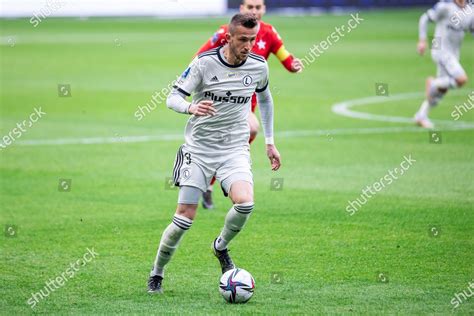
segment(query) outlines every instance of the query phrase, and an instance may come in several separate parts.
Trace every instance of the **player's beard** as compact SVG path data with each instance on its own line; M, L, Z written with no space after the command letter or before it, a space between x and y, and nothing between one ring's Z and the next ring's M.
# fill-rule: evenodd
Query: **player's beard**
M236 60L237 64L242 62L247 59L248 55L246 55L242 54L239 50L231 45L229 45L229 47L232 53L236 58Z

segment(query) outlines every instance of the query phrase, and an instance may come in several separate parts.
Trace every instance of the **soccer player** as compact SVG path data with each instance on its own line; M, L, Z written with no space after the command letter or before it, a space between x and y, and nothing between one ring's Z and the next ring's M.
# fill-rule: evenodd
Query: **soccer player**
M167 100L167 106L177 112L191 115L185 128L185 144L179 148L174 164L173 177L176 185L180 187L176 212L171 222L162 235L154 265L149 277L148 293L161 293L165 266L170 260L184 234L191 226L195 217L200 196L207 188L214 174L220 182L224 191L230 198L233 204L225 219L224 226L220 234L212 243L212 249L220 264L222 273L235 267L227 249L228 244L241 230L248 219L254 207L253 190L253 178L251 170L249 136L250 132L247 120L250 110L252 93L257 92L257 98L261 108L261 117L265 138L267 155L270 160L272 170L277 171L280 167L280 155L274 144L273 133L273 101L268 86L268 65L263 57L251 53L259 28L258 20L251 14L237 14L231 20L226 37L227 44L199 55L195 58L181 76ZM193 103L185 100L193 92Z
M240 7L240 13L245 14L252 14L258 19L260 27L256 39L256 43L252 49L252 52L265 58L267 60L272 52L275 55L286 69L290 72L294 73L301 72L303 68L302 62L287 51L280 36L274 27L270 24L263 22L262 18L266 11L264 0L242 0ZM198 54L220 46L226 44L226 39L225 35L228 31L228 25L222 25L214 35L199 49ZM259 123L257 118L254 113L257 105L257 100L255 94L252 98L252 111L249 115L248 120L250 127L250 136L249 141L251 144L257 135L259 127ZM203 194L202 204L205 209L213 209L212 192L213 184L215 180L214 177L209 188Z
M429 120L428 116L430 109L436 106L449 89L459 88L467 82L468 78L463 68L460 63L460 48L465 34L465 30L469 28L472 33L474 28L473 7L466 4L466 0L456 0L452 1L443 1L439 2L431 9L422 15L419 21L419 34L418 51L420 55L423 55L427 47L427 34L428 22L432 22L436 23L435 35L431 51L433 61L437 64L437 78L429 77L426 81L426 98L423 102L419 110L415 115L415 122L420 126L424 128L433 128L434 124Z

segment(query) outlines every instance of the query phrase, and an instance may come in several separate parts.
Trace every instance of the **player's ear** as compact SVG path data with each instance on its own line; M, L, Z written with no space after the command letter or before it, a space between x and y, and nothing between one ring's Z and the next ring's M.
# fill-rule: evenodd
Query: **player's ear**
M226 42L229 42L231 37L230 31L229 33L228 31L225 35Z

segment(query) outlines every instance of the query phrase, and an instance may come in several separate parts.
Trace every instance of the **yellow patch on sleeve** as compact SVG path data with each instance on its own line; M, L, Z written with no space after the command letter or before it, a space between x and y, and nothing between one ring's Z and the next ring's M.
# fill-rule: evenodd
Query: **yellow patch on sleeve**
M290 55L290 54L283 45L278 49L278 51L276 53L277 58L281 61L283 61L289 57Z

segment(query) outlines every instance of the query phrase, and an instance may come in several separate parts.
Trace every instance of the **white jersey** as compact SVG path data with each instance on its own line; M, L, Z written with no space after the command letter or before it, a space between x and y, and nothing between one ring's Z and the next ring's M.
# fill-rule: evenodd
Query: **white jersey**
M432 54L435 55L446 53L452 54L459 59L461 46L465 35L465 31L473 27L474 19L474 10L472 6L468 5L464 8L460 7L453 2L440 2L427 12L428 17L431 21L436 22L435 36L434 37L435 41L432 47Z
M250 132L248 121L252 96L255 91L261 92L268 88L268 65L263 57L250 53L249 57L239 65L231 65L227 63L223 53L223 46L203 53L196 57L178 80L175 87L180 93L189 96L193 92L193 104L205 100L212 100L216 111L216 116L191 116L187 123L185 130L185 144L188 151L195 154L212 155L217 155L247 148Z

